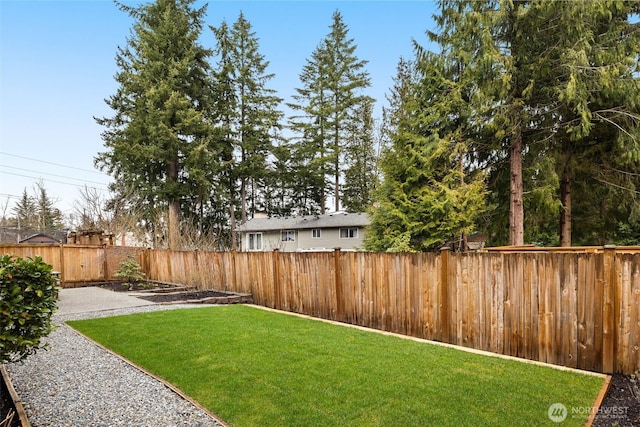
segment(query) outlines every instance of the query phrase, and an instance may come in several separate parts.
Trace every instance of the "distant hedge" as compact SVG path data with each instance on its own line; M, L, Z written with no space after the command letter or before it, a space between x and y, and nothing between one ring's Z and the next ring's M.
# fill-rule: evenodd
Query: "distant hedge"
M52 273L52 266L44 262L40 256L24 259L3 254L0 258L0 363L15 362L23 360L30 355L35 353L39 349L47 346L42 342L42 338L48 335L54 328L51 319L57 307L58 288L56 284L56 280Z

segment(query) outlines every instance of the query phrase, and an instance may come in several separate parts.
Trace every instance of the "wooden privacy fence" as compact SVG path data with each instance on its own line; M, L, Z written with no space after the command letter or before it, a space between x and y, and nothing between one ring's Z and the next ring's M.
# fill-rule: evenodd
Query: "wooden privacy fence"
M24 249L32 255L39 251L43 258L61 272L64 286L110 278L120 261L131 255L138 260L151 280L193 285L199 288L251 293L256 304L367 327L570 367L608 373L633 373L640 368L640 251L636 248L584 248L556 251L536 248L515 250L493 250L477 253L439 253L401 254L354 252L287 253L283 252L190 252L111 247L38 246Z
M102 282L113 279L113 274L119 267L120 262L132 257L141 262L144 258L145 248L135 247L67 245L57 244L0 244L0 254L8 254L22 258L40 256L48 263L52 265L54 270L59 273L62 286L67 287L80 286L97 282Z

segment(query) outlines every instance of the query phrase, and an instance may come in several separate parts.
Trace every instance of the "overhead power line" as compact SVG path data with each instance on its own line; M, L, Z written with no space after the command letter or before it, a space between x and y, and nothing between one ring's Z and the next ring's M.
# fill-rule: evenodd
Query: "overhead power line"
M4 165L0 165L0 167L8 168L21 171L34 173L38 174L47 175L55 177L67 179L84 182L84 183L88 183L107 186L108 184L101 182L86 180L79 178L70 177L61 175L54 174L46 172L27 169L10 166Z
M2 197L20 199L20 196L6 193L0 193L0 197Z
M42 160L13 154L0 151L0 154L8 156L42 163L72 169L98 174L106 176L110 176L109 175L97 170L91 170L63 164Z
M82 188L86 186L76 183L72 183L61 181L32 176L14 173L10 172L0 171L0 174L3 174L28 178L36 180L41 180L45 182L49 182L67 185L73 186L78 188ZM100 188L92 186L87 186L85 187L94 189L98 191L109 191L105 188ZM107 186L107 184L99 184L102 185Z

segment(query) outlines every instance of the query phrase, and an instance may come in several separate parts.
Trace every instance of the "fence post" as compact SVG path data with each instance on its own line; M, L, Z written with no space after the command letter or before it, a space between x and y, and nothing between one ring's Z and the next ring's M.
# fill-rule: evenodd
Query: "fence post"
M66 278L65 271L65 256L64 258L65 251L64 244L61 243L59 246L60 248L60 269L59 273L60 283L63 287L67 287L65 285Z
M279 276L280 278L279 263L279 251L277 248L273 250L272 260L273 264L273 273L274 271L273 284L274 288L273 293L273 301L272 308L279 309L280 295L280 283Z
M150 254L150 249L151 248L144 248L141 253L141 263L143 267L143 270L148 280L154 279L151 276Z
M450 315L450 309L449 294L448 290L449 286L449 269L450 247L442 247L440 251L441 263L440 285L438 294L439 300L439 312L438 317L439 323L438 334L442 342L449 342L450 337L449 333Z
M342 276L340 270L340 248L334 248L334 270L335 282L336 304L336 320L341 322L345 322L344 313L344 300L343 293Z
M603 330L602 361L602 372L611 374L615 372L616 364L617 336L616 331L616 316L619 309L617 306L619 303L617 290L616 257L616 246L607 244L604 248L604 256L603 289L602 326Z
M237 283L236 262L236 250L232 248L231 252L231 256L232 282L233 280L232 290L235 291L238 289Z
M205 280L200 268L199 257L199 251L197 248L192 252L194 255L194 262L195 268L194 272L193 272L196 276L195 280L197 289L200 290L206 289L206 286L204 284Z
M106 245L102 245L103 263L103 272L104 276L102 280L107 281L109 280L108 269L108 246Z

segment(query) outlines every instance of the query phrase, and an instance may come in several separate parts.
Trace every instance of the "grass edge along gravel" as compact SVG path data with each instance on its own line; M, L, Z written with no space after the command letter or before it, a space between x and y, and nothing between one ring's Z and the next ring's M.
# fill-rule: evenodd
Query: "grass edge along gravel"
M171 383L229 424L236 426L342 426L423 425L462 426L502 425L525 426L559 425L549 418L548 411L551 405L560 403L570 410L562 426L583 425L587 420L584 409L591 408L604 381L603 377L462 351L448 347L421 342L259 309L249 306L235 305L230 306L167 311L67 322L70 326L145 369ZM571 408L580 408L577 416L572 415Z

